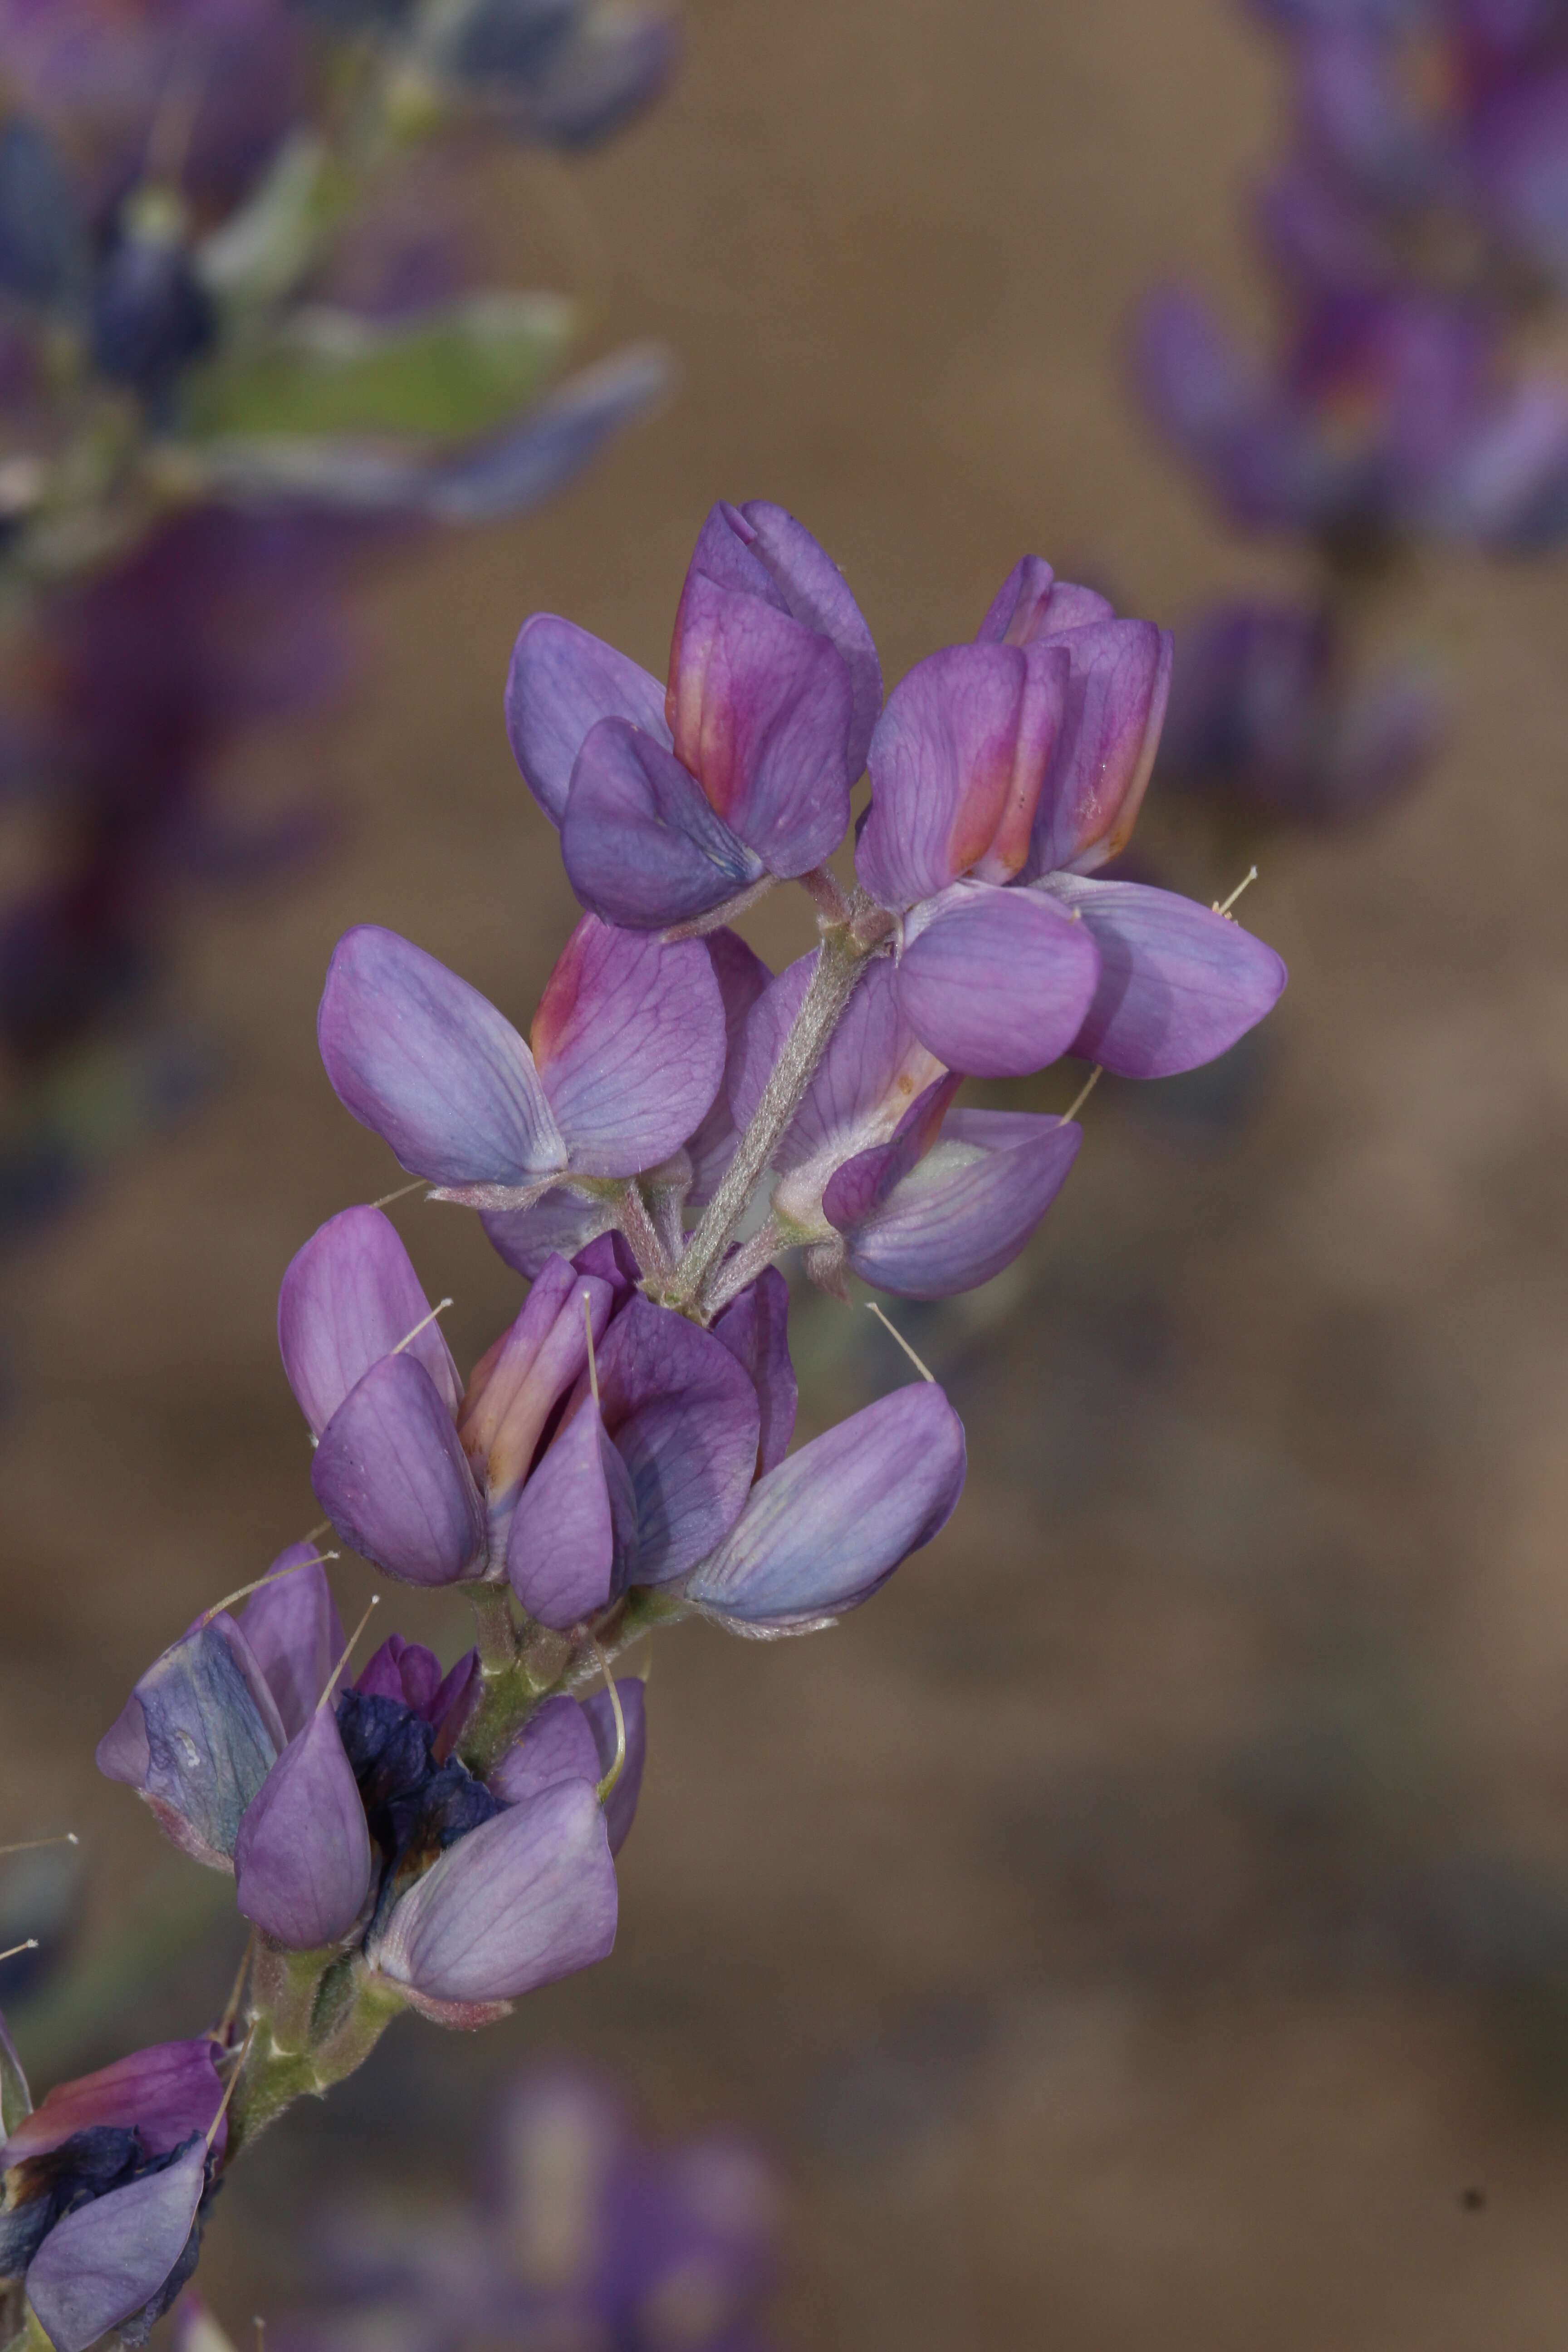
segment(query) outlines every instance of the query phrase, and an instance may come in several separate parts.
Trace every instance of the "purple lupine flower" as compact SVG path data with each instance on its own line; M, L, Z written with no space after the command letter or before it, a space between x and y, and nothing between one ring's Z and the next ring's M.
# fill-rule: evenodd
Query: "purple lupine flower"
M490 1210L530 1206L568 1174L599 1181L631 1177L664 1160L697 1127L715 1096L724 1064L724 1016L711 962L701 944L640 939L588 916L580 922L548 983L531 1029L531 1046L474 988L400 936L370 925L348 932L333 952L318 1021L321 1058L339 1097L356 1118L383 1136L405 1168L432 1181L440 1197Z
M0 2144L0 2283L24 2281L28 2302L57 2352L83 2352L112 2327L128 2345L139 2345L188 2280L199 2253L202 2207L225 2149L218 2044L205 2039L149 2047L95 2074L56 2087Z
M468 0L468 5L448 12L441 29L437 56L446 71L489 100L515 135L527 142L576 150L589 147L632 121L664 92L679 64L680 44L676 19L658 11L604 5L604 0Z
M587 632L550 614L525 623L512 657L506 703L509 736L524 782L560 833L567 870L581 902L610 921L648 930L706 915L769 878L790 878L813 869L838 845L849 824L849 790L861 770L881 698L880 669L868 629L838 571L812 537L781 508L758 501L713 509L697 542L676 619L668 688Z
M614 1706L606 1690L582 1700L564 1693L547 1698L531 1717L519 1738L489 1777L489 1788L509 1804L519 1804L565 1780L603 1780L613 1771L618 1743ZM626 1753L620 1775L604 1806L611 1855L618 1853L633 1826L647 1752L646 1685L637 1676L616 1677L616 1691L625 1729Z
M942 1064L974 1076L1025 1075L1071 1051L1127 1076L1148 1078L1194 1067L1223 1052L1271 1007L1284 984L1284 968L1274 952L1215 913L1144 886L1084 878L1125 845L1153 761L1170 681L1171 639L1147 624L1112 620L1103 601L1056 580L1037 557L1016 565L988 613L976 645L930 656L893 691L869 749L873 799L856 854L862 886L903 920L895 985L899 1009L918 1039Z

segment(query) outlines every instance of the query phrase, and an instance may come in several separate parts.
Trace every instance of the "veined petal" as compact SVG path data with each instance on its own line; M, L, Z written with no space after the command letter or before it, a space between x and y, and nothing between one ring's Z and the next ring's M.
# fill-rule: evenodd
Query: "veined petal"
M964 1475L963 1428L940 1387L922 1382L883 1398L801 1449L759 1482L735 1529L688 1580L683 1591L691 1604L742 1631L785 1631L834 1617L862 1602L912 1552L936 1535L956 1504Z
M461 1391L455 1364L402 1242L384 1213L363 1204L343 1211L322 1225L296 1255L283 1276L279 1301L279 1340L287 1378L313 1433L319 1436L346 1395L374 1361L404 1345L423 1364L455 1413Z
M767 966L734 931L723 928L708 934L703 942L709 953L720 990L725 1019L726 1046L725 1076L704 1118L685 1144L694 1173L689 1201L694 1208L707 1204L728 1166L739 1140L729 1101L729 1080L742 1045L747 1019L772 978Z
M547 985L532 1026L532 1050L550 1108L569 1147L574 1172L601 1178L626 1177L654 1166L679 1149L712 1103L723 1071L725 1030L722 1005L711 961L700 940L672 943L616 929L590 915L578 923Z
M920 1039L901 1006L898 972L891 962L881 959L867 967L795 1116L774 1153L773 1165L784 1172L837 1161L890 1135L915 1097L941 1075L941 1066ZM741 1048L730 1069L731 1110L737 1126L743 1128L752 1117L809 983L816 954L798 960L770 983L748 1017Z
M479 2003L512 1999L603 1959L614 1946L617 1893L603 1812L593 1782L569 1780L507 1811L458 1841L394 1907L384 1939L370 1951L371 1964L389 1979L438 2001Z
M1170 687L1173 638L1149 623L1130 620L1107 622L1068 631L1049 642L1066 651L1072 666L1066 707L1040 800L1026 871L1030 877L1066 866L1087 871L1118 855L1131 835L1154 760Z
M851 683L851 718L847 765L851 781L861 773L882 703L882 672L871 633L841 571L807 530L784 509L768 501L755 500L724 509L732 530L747 527L750 551L769 573L791 614L829 640L843 657Z
M550 1191L530 1209L480 1212L480 1222L489 1241L505 1264L531 1282L553 1255L571 1256L616 1225L618 1207L613 1196L584 1200L563 1186Z
M826 859L843 839L849 824L849 746L854 705L849 673L842 656L827 639L758 596L724 589L704 573L689 572L677 619L667 709L677 758L697 777L714 809L773 873L784 878L801 874Z
M1115 617L1110 602L1092 590L1056 579L1051 566L1037 556L1026 556L1016 565L986 614L975 642L1024 646L1068 629Z
M680 761L655 738L619 719L609 719L592 729L577 759L562 822L562 850L569 878L581 903L595 915L634 929L657 929L707 913L758 881L765 871L761 858L732 833Z
M205 2147L199 2139L164 2170L144 2176L69 2213L49 2231L26 2272L27 2298L56 2352L84 2352L110 2329L132 2317L155 2297L179 2263L194 2230L205 2183Z
M1040 1070L1070 1048L1082 1024L1094 993L1100 963L1095 944L1081 923L1038 924L1028 910L1047 902L1034 893L961 881L921 907L906 929L906 946L895 976L900 1011L931 1053L952 1067L975 1076L1023 1076Z
M333 1088L353 1117L383 1136L405 1168L443 1186L523 1185L566 1167L567 1152L527 1046L509 1022L475 989L412 943L380 927L363 926L346 934L333 952L317 1025L321 1056Z
M570 622L550 614L535 614L522 625L511 657L505 696L506 731L521 773L541 808L558 828L563 821L574 764L590 730L606 717L626 720L667 747L670 740L664 711L666 691L660 682L616 650Z
M1285 986L1287 968L1275 951L1228 919L1173 893L1138 884L1058 876L1037 887L1079 914L1100 950L1100 976L1073 1051L1125 1076L1159 1077L1195 1068L1225 1052L1269 1011Z
M147 2047L89 2074L56 2086L0 2147L0 2171L28 2158L49 2154L79 2131L99 2127L137 2128L151 2158L165 2157L194 2134L207 2134L222 2105L223 2084L217 2071L217 2046L208 2037ZM223 2126L215 2143L221 2154Z
M294 1950L310 1951L341 1941L354 1925L371 1886L372 1855L365 1811L333 1712L328 1707L316 1710L281 1755L241 1822L236 1847L237 1898L239 1912L278 1942Z
M762 1415L757 1469L762 1475L783 1460L794 1431L798 1400L797 1384L789 1350L787 1328L788 1286L777 1267L769 1267L721 1312L712 1324L712 1334L744 1368L757 1392Z
M286 1733L265 1676L233 1618L222 1613L202 1622L164 1653L140 1680L121 1717L99 1744L96 1761L104 1776L132 1786L147 1802L165 1832L183 1852L209 1866L228 1870L240 1818L286 1741Z
M840 1171L824 1199L825 1213L847 1235L848 1265L867 1282L900 1296L927 1298L951 1296L987 1282L1016 1256L1064 1183L1080 1146L1082 1130L1074 1123L1031 1114L962 1110L949 1114L933 1146L872 1203L848 1221L843 1215L864 1171L856 1161Z
M511 1518L507 1545L507 1575L528 1614L548 1626L565 1631L606 1604L624 1580L626 1564L635 1556L637 1507L626 1465L605 1433L600 1410L590 1398L554 1439L522 1487Z
M363 1378L329 1423L314 1456L310 1481L320 1502L347 1542L387 1573L418 1585L456 1581L475 1569L484 1551L485 1519L479 1496L447 1411L423 1366L403 1355L384 1357Z
M280 1553L268 1572L275 1580L251 1595L242 1619L243 1634L274 1698L284 1730L291 1739L308 1722L344 1646L343 1631L323 1567L312 1544L301 1541Z

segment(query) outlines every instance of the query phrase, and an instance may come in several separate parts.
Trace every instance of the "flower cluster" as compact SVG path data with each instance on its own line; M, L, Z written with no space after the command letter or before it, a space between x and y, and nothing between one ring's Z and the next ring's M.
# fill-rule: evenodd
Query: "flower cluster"
M796 1404L781 1259L800 1249L811 1277L843 1296L851 1272L900 1296L940 1297L980 1284L1018 1253L1068 1175L1080 1136L1068 1118L956 1107L964 1076L1032 1074L1068 1052L1143 1078L1190 1068L1222 1053L1272 1006L1285 978L1279 957L1222 913L1097 871L1126 841L1152 765L1169 679L1169 642L1027 558L1009 575L973 642L931 655L886 700L871 636L837 568L789 515L763 503L714 509L680 596L668 689L570 622L536 615L518 637L506 713L523 779L559 828L583 915L524 1037L495 1005L413 943L375 926L351 930L332 954L318 1020L322 1063L340 1098L438 1199L472 1208L528 1294L464 1381L402 1242L380 1207L349 1207L308 1240L282 1277L278 1327L284 1369L311 1435L313 1493L340 1539L392 1580L468 1597L479 1643L451 1665L393 1635L351 1686L323 1559L307 1541L280 1556L237 1616L219 1604L155 1661L99 1748L100 1769L137 1790L187 1854L234 1874L238 1908L258 1932L225 2055L233 2088L229 2154L294 2098L342 2078L402 2009L466 2026L609 1952L616 1922L614 1853L630 1827L646 1753L643 1686L612 1663L652 1627L693 1614L752 1636L808 1631L858 1605L947 1522L965 1475L963 1426L929 1373L791 1451ZM810 891L820 945L773 975L728 921L762 891L794 877ZM847 893L824 861L847 843L861 764L871 781Z
M1568 530L1568 384L1521 355L1518 328L1568 286L1568 20L1551 0L1252 0L1252 11L1277 33L1289 77L1290 150L1254 194L1253 219L1281 320L1276 350L1265 360L1247 351L1200 294L1174 285L1149 298L1136 325L1136 374L1151 418L1237 527L1297 535L1313 552L1323 583L1313 603L1228 605L1195 623L1183 651L1184 698L1173 717L1165 771L1172 780L1209 789L1255 818L1329 824L1373 812L1426 772L1448 730L1435 681L1412 663L1363 676L1353 656L1363 593L1443 545L1515 554L1556 548Z

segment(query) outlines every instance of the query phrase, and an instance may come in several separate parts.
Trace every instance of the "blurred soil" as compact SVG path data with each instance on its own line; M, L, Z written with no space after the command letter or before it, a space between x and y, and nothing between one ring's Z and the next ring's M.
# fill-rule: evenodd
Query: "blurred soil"
M1568 2308L1568 580L1454 567L1405 622L1463 684L1463 735L1434 787L1371 837L1278 849L1247 910L1293 971L1268 1035L1210 1078L1145 1095L1102 1087L1075 1179L1021 1269L963 1308L902 1318L952 1386L971 1433L970 1487L955 1523L869 1608L829 1637L764 1647L686 1628L658 1646L650 1765L612 1961L471 2042L408 2021L353 2086L275 2135L226 2189L202 2280L237 2326L297 2293L309 2221L366 2166L461 2180L496 2071L544 2049L623 2063L665 2126L732 2116L772 2136L795 2188L791 2342L932 2352L1048 2342L1056 2352L1547 2352ZM1279 577L1278 557L1227 546L1139 434L1115 375L1120 320L1142 283L1174 260L1255 302L1234 222L1238 178L1266 150L1275 94L1268 58L1219 0L1063 0L1049 8L940 0L687 0L690 65L667 111L566 183L519 165L498 183L496 231L522 278L593 280L601 337L657 333L680 354L681 395L566 501L528 526L439 545L373 586L374 682L351 725L258 751L258 772L342 774L358 816L348 852L285 900L198 925L190 993L234 1053L228 1091L37 1248L14 1290L0 1675L0 1836L76 1825L97 1874L79 1957L98 2035L39 2016L41 2070L206 2021L239 1947L223 1885L165 1856L148 1817L93 1775L90 1746L153 1651L313 1520L305 1444L271 1339L279 1274L318 1221L398 1181L384 1150L338 1109L314 1060L312 1011L330 944L354 919L397 926L525 1017L571 920L552 838L514 776L499 720L507 649L528 610L565 612L658 669L689 544L716 494L785 501L845 563L895 678L929 647L970 634L1008 564L1031 547L1165 619L1226 580ZM513 1310L517 1288L465 1216L412 1202L395 1212L467 1363ZM808 1300L796 1347L818 1418L868 1400L906 1370L869 1318ZM781 902L752 933L780 961L808 944L805 918ZM456 1605L397 1598L399 1622L458 1643ZM368 1577L343 1564L344 1616Z

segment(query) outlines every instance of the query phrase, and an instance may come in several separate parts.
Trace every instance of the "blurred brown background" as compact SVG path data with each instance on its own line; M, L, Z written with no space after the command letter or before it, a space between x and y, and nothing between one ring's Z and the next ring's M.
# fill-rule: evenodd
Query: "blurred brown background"
M1077 1174L1021 1269L963 1309L902 1318L949 1381L972 1435L969 1492L948 1533L834 1635L764 1647L688 1627L658 1644L651 1758L613 1961L469 2042L407 2021L362 2078L267 2141L226 2190L202 2284L236 2326L298 2293L302 2223L367 2163L460 2179L495 2072L542 2050L621 2063L665 2126L731 2116L771 2134L794 2182L796 2250L784 2333L799 2346L1198 2352L1546 2352L1568 2326L1568 1580L1561 1537L1568 1395L1568 968L1563 574L1453 568L1410 622L1463 686L1462 735L1434 788L1371 838L1277 851L1248 910L1293 970L1282 1011L1258 1050L1166 1097L1101 1087ZM496 231L522 278L590 270L605 341L653 332L680 355L679 399L541 520L437 548L368 598L379 650L356 718L266 756L347 776L359 823L347 854L286 900L204 930L189 984L235 1050L228 1091L37 1248L13 1297L0 1676L0 1836L74 1824L95 1864L77 2004L37 2071L205 2023L240 1947L223 1885L165 1855L148 1816L93 1774L91 1745L154 1650L314 1520L304 1434L276 1362L272 1306L288 1255L325 1215L398 1181L386 1152L336 1107L314 1058L313 1009L330 944L354 919L399 927L525 1019L572 915L552 835L517 782L499 720L506 654L527 611L563 611L660 670L684 561L715 495L785 501L847 568L894 679L926 649L969 634L1015 556L1035 548L1162 619L1273 559L1228 547L1140 435L1117 379L1119 322L1147 277L1175 259L1255 301L1235 222L1237 175L1267 148L1275 95L1268 56L1222 1L687 0L689 64L669 106L562 191L519 169L498 186ZM465 1216L412 1201L395 1213L466 1365L514 1309L518 1288ZM816 1417L852 1408L902 1375L870 1319L808 1301L796 1349ZM394 1595L398 1621L458 1646L459 1609ZM769 908L752 935L780 960L808 943L802 915ZM367 1576L344 1564L344 1616Z

